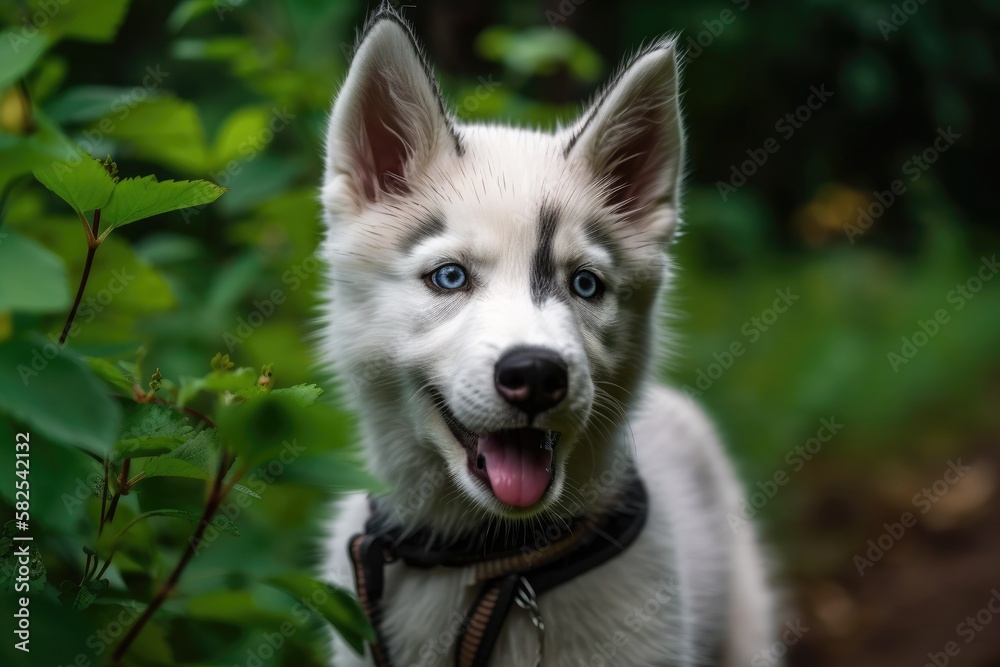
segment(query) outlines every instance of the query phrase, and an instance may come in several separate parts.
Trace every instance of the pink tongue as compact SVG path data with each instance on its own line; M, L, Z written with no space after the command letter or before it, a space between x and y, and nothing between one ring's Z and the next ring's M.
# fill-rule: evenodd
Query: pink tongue
M542 430L525 428L492 433L478 437L478 453L484 458L486 472L494 494L500 501L513 506L526 507L535 504L542 497L552 478L552 450L541 446L546 434Z

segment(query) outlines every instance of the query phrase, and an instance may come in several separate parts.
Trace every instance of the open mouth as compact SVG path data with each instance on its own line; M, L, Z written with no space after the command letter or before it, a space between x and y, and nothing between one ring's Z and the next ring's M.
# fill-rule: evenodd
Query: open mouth
M498 500L513 507L530 507L541 499L553 481L554 473L554 450L560 437L559 432L528 427L477 434L463 426L449 409L438 391L432 390L432 396L452 434L467 453L467 463L470 473L490 490Z

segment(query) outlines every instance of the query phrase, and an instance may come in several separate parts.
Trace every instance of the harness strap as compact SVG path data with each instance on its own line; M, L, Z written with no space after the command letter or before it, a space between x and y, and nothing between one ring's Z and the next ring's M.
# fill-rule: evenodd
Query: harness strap
M647 495L644 487L638 480L627 496L629 501L637 503L641 510L634 514L616 514L609 518L604 528L614 536L592 532L588 541L575 551L522 574L514 572L487 582L471 606L466 616L465 631L460 638L455 661L456 667L486 667L511 605L523 578L537 596L599 566L617 556L637 538L645 524L647 504Z
M457 641L455 656L455 667L486 667L512 603L521 587L525 586L539 595L597 567L623 552L642 532L648 509L648 499L644 485L637 477L620 500L626 509L600 517L587 517L574 524L568 535L551 543L544 552L502 553L492 559L482 555L436 553L431 557L425 547L422 556L412 545L392 544L383 533L373 532L353 536L349 543L349 553L354 569L358 599L375 632L375 641L370 643L371 655L376 667L393 667L381 627L381 601L384 590L384 569L386 564L400 558L408 565L423 568L439 566L450 567L474 566L474 580L484 584L467 612L462 632Z
M354 565L355 583L359 601L375 632L375 641L370 643L371 654L376 667L392 667L386 651L386 643L381 631L381 600L384 584L384 566L386 562L384 544L379 536L359 534L352 537L349 546L349 554Z
M514 573L486 583L467 613L463 632L459 638L455 653L455 667L486 667L491 654L520 582L520 577Z

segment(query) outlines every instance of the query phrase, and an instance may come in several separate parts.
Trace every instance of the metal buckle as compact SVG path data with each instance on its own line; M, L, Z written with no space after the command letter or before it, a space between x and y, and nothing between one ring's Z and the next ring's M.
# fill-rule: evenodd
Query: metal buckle
M537 597L535 591L526 578L522 577L519 578L519 585L515 597L515 601L517 605L528 612L532 622L536 628L538 639L538 647L534 667L541 667L544 644L544 632L545 628L541 613L537 603Z

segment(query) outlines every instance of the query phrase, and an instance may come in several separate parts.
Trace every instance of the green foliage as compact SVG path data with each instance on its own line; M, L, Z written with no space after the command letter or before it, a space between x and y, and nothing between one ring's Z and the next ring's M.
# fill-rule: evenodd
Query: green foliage
M34 175L41 183L71 206L78 215L102 208L108 203L116 186L115 181L100 162L84 155L78 155L75 164L66 164L55 162L48 166L34 170Z
M36 242L12 232L0 232L0 312L13 311L43 313L66 309L71 299L66 284L66 270L60 258Z
M358 602L349 594L343 590L297 573L290 573L272 578L267 582L284 590L299 599L308 601L313 609L331 623L341 634L351 647L361 654L364 650L364 642L374 640L374 631L369 624Z
M59 350L53 342L39 338L0 343L0 366L6 370L0 377L0 408L41 434L63 445L80 447L99 456L104 456L111 450L122 420L120 408L91 373L84 363L67 350ZM54 409L53 398L67 395L67 388L72 399L58 405L58 409Z
M273 604L263 628L285 627L290 620L300 635L296 651L315 633L304 625L300 609L314 609L357 647L371 632L358 606L346 592L298 576L295 559L269 558L247 562L245 553L278 549L267 522L288 525L291 507L319 507L327 495L328 481L296 481L299 461L322 461L337 471L329 478L338 488L363 488L371 484L348 447L350 429L345 417L321 400L317 384L299 382L306 366L288 370L252 359L258 369L235 365L241 351L213 355L227 343L219 329L231 328L220 316L231 312L258 279L261 259L236 262L208 280L201 273L188 274L180 267L198 255L180 236L156 236L153 226L217 219L208 207L228 190L202 177L216 169L229 180L240 170L232 165L257 158L295 113L271 110L259 101L237 107L221 118L209 142L197 106L156 88L174 73L150 68L145 88L81 85L58 90L66 65L56 56L46 55L62 38L108 42L129 8L127 0L32 5L26 22L46 17L41 31L18 28L19 9L0 5L0 14L15 25L0 43L0 435L31 434L31 590L40 599L36 637L47 633L40 626L67 618L81 631L125 618L136 631L97 648L84 642L33 644L31 656L38 664L73 664L79 656L123 665L229 662L241 649L240 641L191 652L199 632L187 626L185 612L166 599L178 585L184 591L187 571L222 567L237 578L218 580L219 589L190 591L192 618L212 616L216 623L244 623L248 607L237 612L225 604L275 588L312 599ZM12 557L12 523L0 538L0 577L9 596L17 561ZM300 290L318 268L300 269L279 282L299 309L308 303ZM166 631L194 635L177 658L166 641ZM154 317L179 306L199 325L176 335L183 313L172 312L168 321ZM301 237L293 255L300 264L311 252L309 234ZM189 180L156 177L165 168L196 176ZM147 605L155 613L139 621L134 610ZM126 155L124 169L106 155ZM4 503L17 503L5 484ZM16 651L5 664L23 664ZM212 337L188 339L197 330ZM44 188L29 185L31 173Z
M0 73L0 90L5 90L26 74L35 62L44 52L47 46L46 40L42 38L27 40L22 39L15 30L9 29L0 32L0 61L4 66Z
M102 222L106 225L107 231L136 221L183 208L206 205L214 201L225 192L225 189L205 181L172 181L158 182L154 175L135 179L131 178L119 181L103 209Z
M0 131L0 441L31 433L32 612L36 638L29 661L6 642L0 650L4 665L107 663L122 638L92 643L114 621L131 628L191 547L194 551L167 600L144 625L123 661L130 665L325 665L328 641L320 617L357 649L370 630L349 594L301 574L316 569L317 539L337 492L380 488L359 462L351 421L322 393L307 343L322 271L313 256L321 234L317 195L328 109L366 7L356 1L270 3L199 0L129 5L128 0L0 1ZM707 5L687 0L669 3L579 4L565 15L510 1L490 5L487 23L438 64L445 94L462 118L546 126L569 120L624 53L670 30L681 30L689 163L683 233L674 247L678 270L667 325L678 334L663 378L695 389L717 421L751 486L782 466L784 455L832 413L847 426L823 455L829 461L906 461L980 439L997 421L982 397L995 395L1000 302L995 280L957 311L947 299L998 246L989 207L967 197L994 164L976 104L994 91L996 57L978 18L992 11L982 2L941 9L928 3L886 40L876 25L892 8L874 2ZM800 104L809 86L826 81L836 96L725 202L716 185L774 130L774 121ZM855 243L843 232L943 125L954 124L964 137ZM919 354L894 370L885 357L941 307L952 319ZM793 534L811 489L805 475L763 513ZM787 287L800 298L752 342L745 329ZM0 537L0 587L9 605L13 526ZM746 349L704 390L697 383L736 341ZM705 46L696 40L725 6L736 18ZM419 7L413 10L422 35L457 34L438 25ZM58 344L87 264L91 267L64 345ZM0 508L8 518L16 501L10 480L0 483ZM277 632L288 640L267 658L260 655L261 638Z

